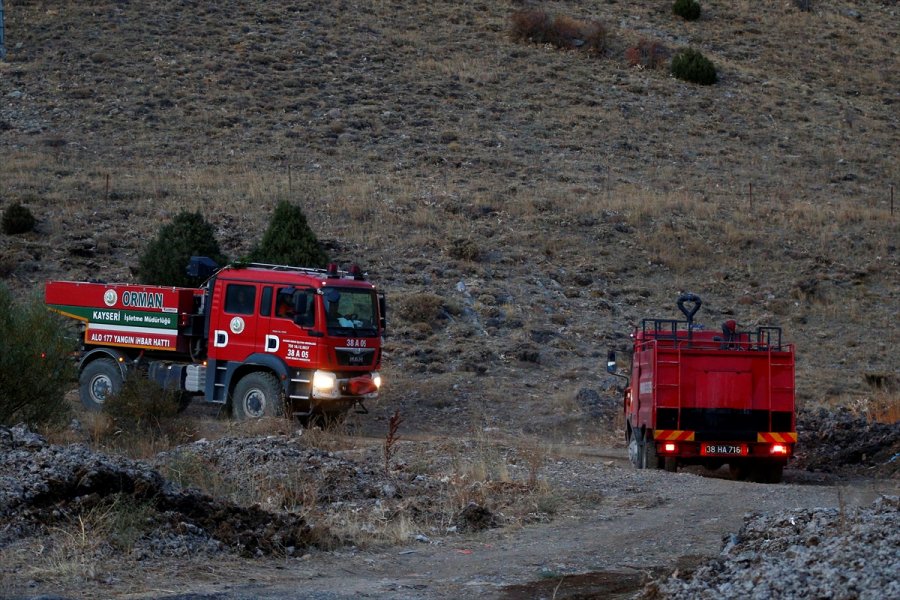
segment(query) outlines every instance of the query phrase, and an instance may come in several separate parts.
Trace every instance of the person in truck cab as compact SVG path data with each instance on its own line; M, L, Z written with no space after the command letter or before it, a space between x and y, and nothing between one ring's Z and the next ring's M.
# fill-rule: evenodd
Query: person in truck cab
M294 311L291 305L289 297L283 294L279 294L276 309L276 316L280 318L294 318Z

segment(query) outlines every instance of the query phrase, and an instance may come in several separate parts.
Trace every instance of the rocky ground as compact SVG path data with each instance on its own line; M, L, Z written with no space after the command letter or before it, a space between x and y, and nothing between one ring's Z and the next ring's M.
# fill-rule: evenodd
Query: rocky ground
M897 535L897 495L867 505L875 495L900 491L900 425L873 427L863 419L820 412L800 432L803 451L781 487L737 483L724 475L700 476L701 469L678 475L633 471L621 450L594 447L549 449L499 437L461 440L451 449L444 440L398 441L389 463L384 465L383 440L311 430L202 440L138 461L91 451L85 444L55 445L22 427L0 429L0 550L3 578L18 591L12 597L29 597L30 590L63 589L74 598L99 581L112 597L142 585L125 575L130 565L156 565L189 557L194 570L201 559L229 561L242 556L256 562L267 597L299 597L279 591L280 579L263 576L273 561L328 563L325 557L347 553L374 568L392 555L391 546L419 543L436 549L496 542L508 536L511 550L527 543L514 537L543 531L547 537L565 536L566 522L603 523L653 510L655 521L681 518L686 525L698 518L691 495L719 497L718 486L727 494L771 495L762 510L723 497L737 512L727 517L735 529L723 531L725 546L720 555L705 563L702 548L714 555L715 536L693 534L696 554L685 552L674 574L663 556L636 554L627 541L609 541L620 551L618 567L640 568L662 579L629 571L626 581L595 571L597 563L559 559L572 551L571 540L546 541L553 550L543 555L544 574L528 585L515 578L500 578L484 592L542 594L541 578L567 582L560 597L581 597L576 593L614 593L616 580L625 598L647 584L642 597L747 597L801 589L829 589L833 598L849 598L891 588L900 564ZM512 569L506 561L521 560L497 551L484 558L484 568ZM398 597L444 597L439 589L426 586ZM330 583L337 598L352 592L352 587ZM240 598L248 591L235 588L221 598ZM172 589L195 589L176 577ZM374 595L395 597L388 588ZM749 514L739 530L741 510Z
M900 530L897 526L900 518L900 496L881 497L870 506L832 509L794 510L772 515L754 515L748 518L740 531L730 536L720 556L687 575L676 573L662 583L651 586L641 598L756 598L789 597L793 598L874 599L900 596Z

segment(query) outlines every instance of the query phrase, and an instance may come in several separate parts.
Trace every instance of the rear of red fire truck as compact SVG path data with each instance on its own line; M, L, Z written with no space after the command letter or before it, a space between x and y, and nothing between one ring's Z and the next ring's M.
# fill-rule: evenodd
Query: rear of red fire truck
M703 302L695 294L684 294L677 301L685 320L644 319L633 335L631 377L625 391L624 408L629 459L638 468L657 468L675 471L679 465L702 465L714 470L727 463L735 478L774 483L781 482L783 469L796 444L794 345L784 343L780 327L760 326L751 331L741 331L734 320L725 321L718 332L707 330L692 320ZM612 374L615 370L615 356L611 351L607 368Z

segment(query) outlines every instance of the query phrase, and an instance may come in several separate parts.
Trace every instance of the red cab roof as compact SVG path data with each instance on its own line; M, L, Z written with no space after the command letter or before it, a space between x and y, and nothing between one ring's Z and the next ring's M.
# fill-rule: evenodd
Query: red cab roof
M326 270L284 266L267 265L263 266L233 267L229 266L222 269L216 277L223 280L232 281L246 281L293 285L304 285L316 288L328 286L349 287L368 289L374 289L374 285L370 282L362 279L356 279L345 272L338 272L338 276L330 276Z

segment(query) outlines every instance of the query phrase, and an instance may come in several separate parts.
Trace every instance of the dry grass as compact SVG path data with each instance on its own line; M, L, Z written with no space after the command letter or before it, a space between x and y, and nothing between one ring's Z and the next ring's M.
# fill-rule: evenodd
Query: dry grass
M843 401L855 413L865 418L871 422L894 424L900 421L900 393L896 390L876 390L871 393L862 397L849 398Z
M563 15L552 17L546 12L538 10L526 10L513 13L510 18L511 26L511 37L518 41L527 41L535 43L548 43L562 49L581 49L592 52L599 53L606 49L607 41L607 30L602 24L594 20L582 20Z
M66 524L51 529L50 534L39 547L34 548L34 555L29 568L29 576L41 580L100 580L105 572L104 561L111 556L130 553L139 539L146 533L149 518L153 511L150 504L137 502L128 496L121 495L110 497L92 507L74 514Z
M414 536L424 530L421 525L413 522L412 518L401 511L384 507L379 507L372 511L364 514L358 511L349 510L327 516L323 522L334 535L344 543L364 548L403 544L412 540Z
M653 69L658 69L664 67L667 63L670 52L660 41L641 38L636 45L628 48L625 52L625 57L626 61L630 67Z

